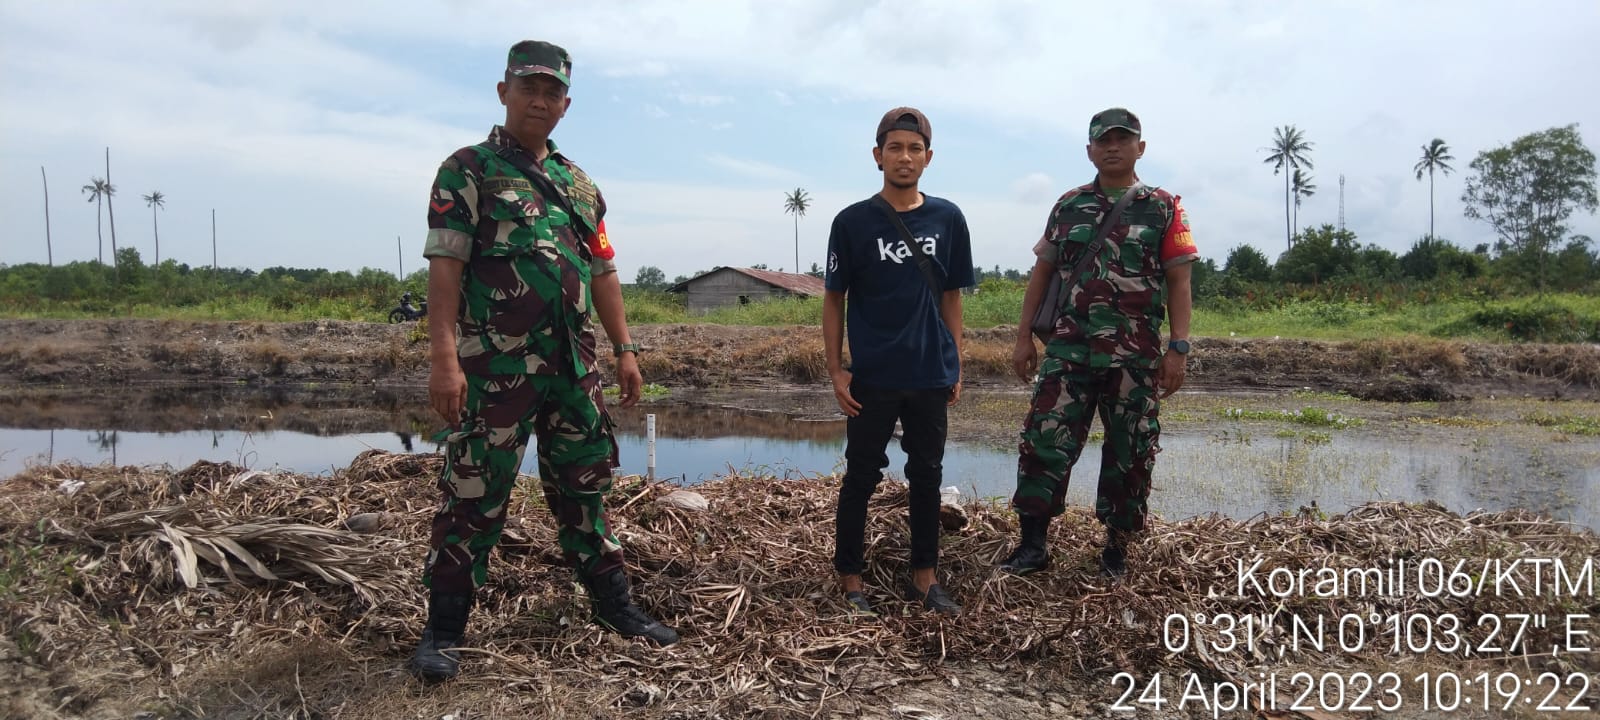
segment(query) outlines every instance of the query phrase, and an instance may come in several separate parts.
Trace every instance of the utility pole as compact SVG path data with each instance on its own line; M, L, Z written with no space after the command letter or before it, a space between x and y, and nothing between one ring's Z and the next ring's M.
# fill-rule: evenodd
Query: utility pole
M216 216L214 207L211 211L211 216L213 259L213 270L215 274L218 271L217 256L216 229Z
M47 262L48 266L53 267L53 253L50 232L50 220L48 202L48 184L44 166L41 166L41 177L44 188L44 205L46 229L47 241Z
M106 201L108 217L111 228L111 234L113 249L113 273L114 283L119 283L120 269L117 254L117 245L115 233L114 214L112 207L112 198L114 191L109 166L109 146L105 150L106 173L106 182L107 186Z

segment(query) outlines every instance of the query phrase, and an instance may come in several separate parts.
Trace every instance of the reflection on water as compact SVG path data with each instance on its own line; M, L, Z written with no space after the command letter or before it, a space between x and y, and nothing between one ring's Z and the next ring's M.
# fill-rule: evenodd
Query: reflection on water
M1216 422L1180 426L1164 435L1154 480L1153 509L1169 519L1214 512L1238 518L1264 513L1290 512L1314 504L1329 515L1370 500L1436 501L1455 511L1523 507L1600 529L1600 441L1579 438L1553 444L1550 434L1459 433L1443 435L1407 434L1407 430L1341 431L1319 437L1251 437L1269 426ZM427 453L437 446L409 428L391 432L361 432L324 436L281 430L207 430L164 432L0 428L0 477L8 477L27 466L67 461L184 467L200 459L311 473L330 472L366 449ZM840 420L802 421L778 414L686 406L652 406L658 429L656 475L694 483L738 469L791 477L841 472L845 424ZM1007 497L1014 486L1015 455L1004 449L953 443L946 454L944 484L981 497ZM617 413L623 472L646 472L643 409ZM1074 470L1067 498L1074 505L1092 505L1100 456L1092 444ZM892 442L888 474L898 476L906 458ZM522 470L537 472L531 446Z
M0 477L8 477L29 466L69 461L127 465L166 464L179 469L199 460L226 461L250 467L277 467L303 473L327 472L348 463L356 454L372 448L396 452L435 451L438 446L429 439L406 433L366 433L327 437L285 431L265 432L204 431L172 433L136 433L0 429ZM684 425L686 437L673 437L658 420L656 475L661 478L676 477L691 484L734 471L759 472L785 477L811 476L842 471L843 423L796 423L822 426L814 440L707 434L704 426ZM1006 453L952 444L946 456L946 485L993 487L997 469L1013 461ZM647 470L647 444L644 436L623 425L618 433L623 472L644 474ZM537 474L536 443L531 442L522 467L524 473ZM890 447L890 473L897 475L906 460L898 448Z
M1167 510L1208 508L1238 518L1257 512L1291 512L1315 502L1319 510L1332 515L1356 504L1376 500L1435 501L1457 512L1523 507L1600 530L1600 462L1596 462L1596 443L1556 450L1544 437L1500 438L1494 443L1470 440L1421 442L1348 433L1310 444L1299 438L1271 438L1244 445L1189 441L1185 438L1164 438L1155 481L1156 504ZM1093 482L1078 469L1073 482Z

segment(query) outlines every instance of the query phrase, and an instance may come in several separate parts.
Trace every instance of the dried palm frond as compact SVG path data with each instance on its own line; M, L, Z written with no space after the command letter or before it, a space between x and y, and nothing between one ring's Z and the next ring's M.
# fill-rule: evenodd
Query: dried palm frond
M1236 520L1215 516L1156 522L1131 550L1132 575L1114 582L1099 576L1094 562L1105 531L1086 508L1073 508L1050 527L1054 568L1022 579L993 571L1017 534L1014 514L997 503L967 504L967 525L942 538L940 574L967 611L953 620L927 615L899 596L907 575L906 487L886 481L871 502L867 538L869 594L882 614L866 619L848 612L831 578L836 478L796 480L731 475L692 488L709 501L709 511L656 502L677 487L619 479L611 504L641 605L684 634L684 643L664 651L623 641L593 626L557 549L555 530L536 488L519 488L508 508L508 531L473 616L467 673L453 687L506 715L593 716L592 708L628 708L647 717L804 717L945 669L985 664L1065 677L1107 677L1117 669L1182 669L1241 681L1282 663L1334 669L1393 663L1374 647L1357 654L1292 647L1282 634L1263 633L1248 651L1215 652L1224 637L1216 625L1194 624L1189 651L1171 652L1160 634L1168 617L1377 614L1599 614L1594 596L1472 596L1273 597L1237 592L1238 563L1261 561L1261 569L1382 568L1395 559L1543 558L1580 568L1600 554L1596 534L1520 511L1459 515L1433 504L1372 503L1329 518L1314 513ZM422 622L422 591L417 580L437 492L438 457L368 452L332 476L309 476L197 465L182 472L72 466L36 468L0 486L0 532L8 553L0 582L0 634L31 637L34 656L51 671L101 679L91 697L174 698L198 713L229 706L217 688L288 715L309 687L273 685L288 652L295 667L312 666L294 648L319 648L314 688L321 688L320 713L363 718L399 715L400 680L372 680L399 667ZM1472 658L1474 674L1494 666L1596 672L1596 655ZM1552 624L1527 630L1529 648L1560 642ZM346 530L346 521L364 513L383 518L369 533ZM1462 658L1424 652L1421 660L1464 669ZM59 489L69 477L84 484L71 495Z

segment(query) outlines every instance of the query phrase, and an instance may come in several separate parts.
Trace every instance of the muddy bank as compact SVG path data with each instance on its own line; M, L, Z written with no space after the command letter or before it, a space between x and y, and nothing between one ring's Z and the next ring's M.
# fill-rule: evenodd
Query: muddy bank
M189 382L145 385L122 384L83 392L81 388L58 384L16 386L0 395L0 419L6 427L22 429L69 429L167 433L201 431L284 431L324 436L379 432L425 433L437 424L422 388L343 384L274 384Z
M66 385L74 388L193 382L217 382L268 385L319 383L388 388L421 387L426 383L426 341L419 326L327 321L280 323L131 320L0 320L0 387ZM1508 345L1429 340L1312 341L1300 340L1197 338L1190 368L1190 388L1215 390L1305 388L1348 393L1367 400L1426 401L1489 397L1600 399L1600 348L1586 345ZM634 338L646 348L639 361L647 381L680 387L768 386L787 383L810 384L824 382L825 368L820 332L816 327L745 327L702 325L660 325L635 327ZM1015 387L1009 372L1012 330L996 328L968 331L964 362L969 386Z

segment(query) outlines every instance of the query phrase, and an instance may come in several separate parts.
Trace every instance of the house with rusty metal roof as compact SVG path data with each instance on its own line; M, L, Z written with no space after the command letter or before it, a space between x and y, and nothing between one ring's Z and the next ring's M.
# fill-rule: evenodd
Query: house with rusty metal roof
M788 297L806 297L821 296L824 291L824 280L815 276L749 268L719 267L669 287L666 292L685 294L685 309L692 313L701 313L722 307Z

